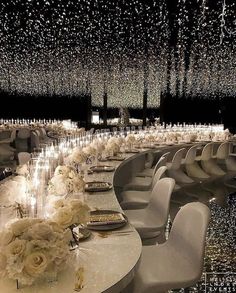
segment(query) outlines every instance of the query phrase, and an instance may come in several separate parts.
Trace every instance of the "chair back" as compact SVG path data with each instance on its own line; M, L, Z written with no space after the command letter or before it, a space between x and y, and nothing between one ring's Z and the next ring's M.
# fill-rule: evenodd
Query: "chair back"
M183 206L177 214L173 222L169 237L167 244L175 248L173 249L182 255L183 259L188 259L192 267L188 269L194 270L194 274L196 278L196 280L200 279L202 273L203 267L204 255L206 239L206 235L209 222L210 218L210 211L208 207L204 204L199 202L192 202Z
M213 147L214 143L210 142L211 143L206 144L203 148L201 156L201 160L206 161L212 158L213 151Z
M152 152L148 152L146 155L145 168L151 168L153 164L154 160L154 153Z
M164 174L167 169L167 168L166 166L163 166L159 167L154 176L152 183L152 190L159 179L160 180Z
M41 132L43 138L47 137L47 134L45 128L42 127L40 128Z
M165 166L167 162L168 156L170 153L171 152L167 152L165 153L160 157L155 166L153 170L153 176L154 176L159 167L164 166Z
M177 150L173 157L171 164L171 168L169 168L173 170L177 170L179 169L181 165L182 159L186 150L185 148L180 148L182 149Z
M195 145L189 148L185 157L185 159L184 163L187 164L193 164L195 160L196 156L197 147L199 146Z
M29 162L31 158L31 157L30 153L26 152L20 152L19 151L18 156L19 165L23 165Z
M10 136L12 143L16 138L16 129L13 129Z
M229 142L224 142L218 147L216 155L217 160L218 159L224 159L228 158L230 149L230 146Z
M151 197L147 208L150 210L150 215L153 211L153 213L157 214L160 219L162 219L162 224L164 225L167 221L169 213L170 201L171 195L175 185L175 180L172 178L166 177L157 181L151 193Z
M39 148L40 141L39 137L35 131L32 131L31 134L31 150L32 152L34 148Z
M155 179L155 175L157 171L161 166L165 166L167 161L168 156L170 152L167 152L165 153L160 157L153 170L152 179L152 188L154 187L155 183L158 179Z
M19 129L17 136L18 138L22 139L26 139L30 137L30 130L25 128L20 128L22 129Z
M35 132L41 140L42 137L42 133L40 129L36 129Z

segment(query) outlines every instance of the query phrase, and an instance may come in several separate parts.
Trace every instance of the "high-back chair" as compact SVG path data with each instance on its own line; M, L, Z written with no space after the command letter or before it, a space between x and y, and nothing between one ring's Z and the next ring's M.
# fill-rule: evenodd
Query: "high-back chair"
M191 147L188 150L184 161L185 167L186 172L189 177L199 178L202 179L206 179L210 177L207 173L205 173L196 160L196 156L198 145L195 145Z
M145 208L148 204L150 200L151 195L155 185L156 185L157 181L161 179L164 175L167 168L166 166L161 166L156 172L153 180L151 189L147 191L138 191L134 190L124 191L122 194L123 200L120 204L123 210L124 209L136 209Z
M189 203L182 207L175 217L168 240L164 244L156 246L144 246L142 252L140 264L137 272L132 283L127 288L124 292L135 293L151 293L166 292L171 289L177 289L184 288L195 285L196 283L201 277L203 269L204 254L206 241L206 234L210 218L210 211L207 206L198 202L193 203Z
M168 176L174 178L177 183L193 183L194 181L184 173L181 167L182 160L185 152L186 151L185 148L180 148L182 149L177 150L173 157L172 161L169 163L167 163L167 172Z
M229 144L229 154L227 158L226 159L226 166L228 171L236 171L236 163L235 156L236 158L236 153L234 153L233 148L233 144L231 141Z
M33 152L35 150L39 149L40 139L37 133L38 132L32 131L31 134L30 140L31 152Z
M133 225L140 235L141 239L147 239L154 238L162 234L163 235L166 224L168 219L170 202L171 195L175 184L175 180L171 178L163 178L158 180L154 187L152 191L150 200L147 207L143 209L133 210L125 210L125 213L128 218L129 222Z
M225 175L225 172L217 165L216 161L217 160L213 158L213 152L214 142L212 142L207 144L206 144L203 149L201 156L201 165L204 171L209 174L212 175L221 176Z
M16 148L18 152L29 151L30 147L29 143L30 141L30 130L25 128L20 128L17 134L17 136L15 142Z
M159 167L164 165L167 159L167 157L168 153L163 154L158 161L155 166L152 170L152 177L142 177L138 176L139 174L135 177L127 184L124 187L124 191L129 190L134 190L147 191L151 189L155 175L155 174Z
M18 156L19 165L23 165L29 162L31 158L31 157L30 153L26 152L20 152L19 151Z
M145 164L145 169L138 173L137 174L136 176L141 177L152 177L155 173L154 167L155 168L156 166L156 170L161 166L162 166L166 165L168 157L168 156L170 153L171 152L167 152L162 155L161 156L158 160L154 166L152 165L155 160L155 156L160 152L158 151L154 152L150 152L146 155L151 157L149 159Z

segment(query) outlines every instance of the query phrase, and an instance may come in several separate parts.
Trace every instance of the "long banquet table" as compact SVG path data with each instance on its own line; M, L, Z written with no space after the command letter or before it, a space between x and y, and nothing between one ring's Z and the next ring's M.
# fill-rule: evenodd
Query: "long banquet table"
M127 231L127 233L110 233L106 237L102 237L99 232L93 231L90 237L79 244L79 249L74 251L73 260L70 267L59 274L57 280L53 282L39 282L29 287L25 286L20 289L16 289L16 282L7 280L0 279L0 293L17 293L21 292L28 293L70 293L75 292L76 272L79 268L84 268L84 275L83 288L78 292L85 293L117 293L122 291L132 279L138 266L139 261L142 249L142 242L136 230L129 224L129 223L124 227L119 229L119 231ZM87 200L88 204L92 210L97 209L113 210L123 212L117 199L118 194L114 193L117 186L114 183L114 188L108 191L100 192L86 193ZM120 167L130 160L134 159L141 154L124 154L125 161L107 161L99 164L114 166L116 170L113 172L108 172L94 173L85 177L86 181L104 181L112 183L118 182L118 190L119 188L119 176L116 176ZM182 144L169 146L165 145L157 147L155 151L159 151L160 157L163 152L170 151L170 159L177 149L181 147L189 148L192 144ZM144 154L151 150L142 149L140 153Z
M141 255L142 245L139 235L133 227L128 224L119 230L127 231L127 233L120 233L109 234L106 238L101 237L99 233L94 231L88 239L79 243L79 249L75 250L71 267L59 274L57 280L53 282L39 282L29 287L25 286L19 289L16 288L16 282L5 279L0 279L0 293L17 293L21 292L28 293L70 293L74 292L76 277L75 271L80 267L84 267L84 287L79 291L82 293L101 293L99 292L113 293L120 292L130 282L133 277ZM116 197L113 188L109 191L103 192L86 193L89 206L93 209L106 209L118 211L122 211ZM95 173L88 176L87 181L97 180L113 182L114 172L104 172L102 173ZM119 161L111 161L103 163L116 167L122 162Z

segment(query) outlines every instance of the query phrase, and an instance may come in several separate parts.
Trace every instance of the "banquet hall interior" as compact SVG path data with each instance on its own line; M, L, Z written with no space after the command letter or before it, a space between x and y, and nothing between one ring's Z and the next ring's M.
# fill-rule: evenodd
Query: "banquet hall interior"
M0 2L0 260L0 293L62 293L66 292L97 293L236 292L236 196L236 0L130 0L10 0Z

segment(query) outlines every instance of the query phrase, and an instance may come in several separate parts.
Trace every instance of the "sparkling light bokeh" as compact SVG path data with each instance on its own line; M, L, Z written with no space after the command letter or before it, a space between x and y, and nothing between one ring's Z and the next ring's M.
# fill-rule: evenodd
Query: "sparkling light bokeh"
M217 1L197 0L178 0L177 8L171 11L167 0L136 0L132 1L116 0L69 0L65 1L45 0L9 0L8 2L2 1L0 7L0 89L8 93L25 94L45 96L63 95L74 96L92 94L92 105L102 106L104 92L108 93L108 107L114 107L121 106L142 108L143 91L148 90L148 107L158 107L160 103L160 96L167 91L168 80L171 95L179 97L194 98L234 97L236 92L236 76L235 72L236 62L235 36L236 32L236 2L232 0Z

